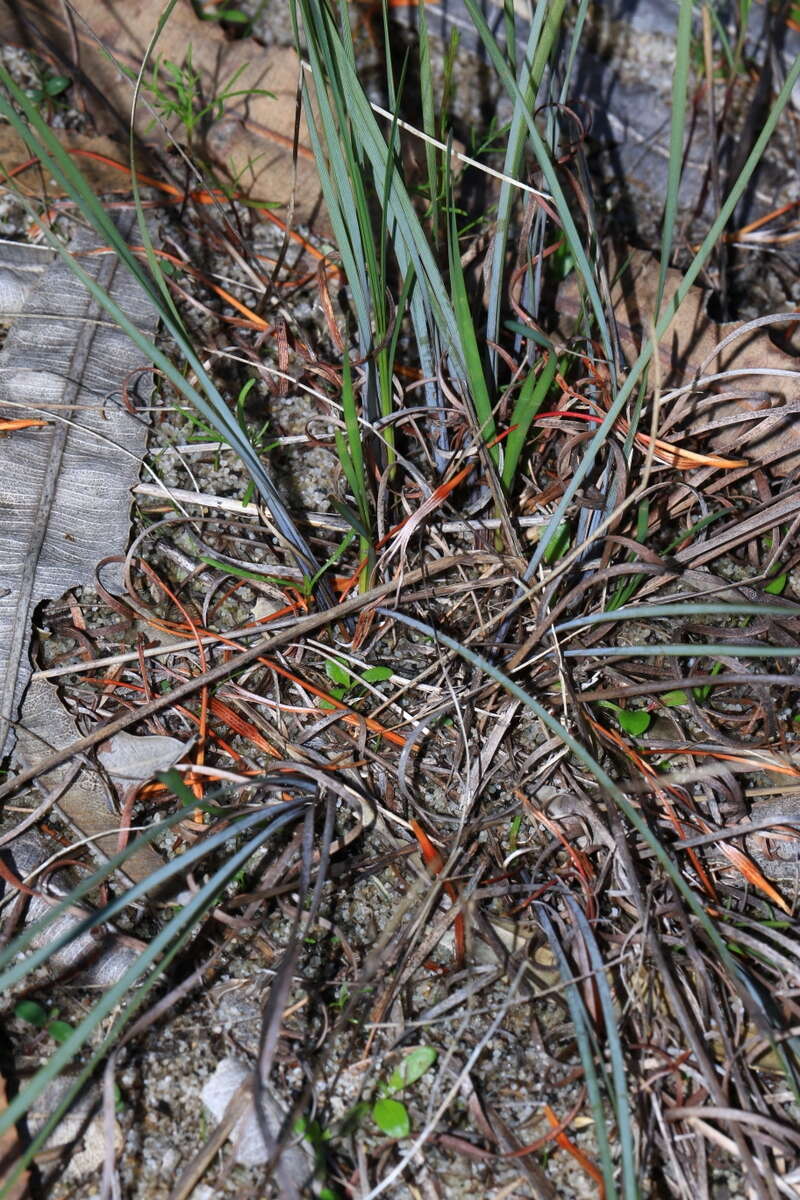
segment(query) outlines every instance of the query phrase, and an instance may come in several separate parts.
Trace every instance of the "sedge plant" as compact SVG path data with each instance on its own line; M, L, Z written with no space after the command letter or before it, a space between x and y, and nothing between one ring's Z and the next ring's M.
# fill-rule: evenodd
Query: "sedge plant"
M567 89L588 4L578 3L570 29L566 3L537 0L527 32L517 30L511 4L507 6L507 45L499 46L477 0L464 0L466 11L513 112L506 140L486 314L478 313L461 262L449 149L426 152L429 212L421 215L402 174L398 146L400 86L386 80L396 119L382 126L359 79L346 4L292 0L294 27L309 64L302 83L311 145L351 301L356 346L343 351L343 428L335 443L352 502L344 511L365 566L360 586L368 587L373 542L369 463L379 460L377 423L391 423L401 323L407 317L432 436L434 468L441 477L451 460L441 376L464 404L472 436L488 446L498 431L497 403L505 380L500 341L513 332L518 359L528 365L512 406L505 445L489 447L482 461L513 498L535 421L554 384L558 363L555 346L532 329L504 321L510 246L519 199L513 182L527 157L546 189L546 202L581 281L594 336L608 364L614 363L613 317L604 301L590 233L577 220L557 165L556 126L543 127L535 105L544 87L557 87L548 70L566 48L562 90ZM633 429L643 407L648 366L677 311L713 250L746 189L800 77L800 58L788 71L747 161L716 214L671 302L655 306L654 327L625 378L610 377L610 409L581 448L576 465L524 570L519 572L517 597L506 611L463 639L388 604L376 612L465 663L474 677L491 683L532 716L594 784L614 829L637 839L668 884L670 903L680 902L758 1033L771 1044L790 1093L798 1100L797 1046L776 1021L758 978L759 960L704 899L642 804L635 802L567 709L562 720L525 683L524 674L472 645L581 563L582 546L563 545L580 487L596 479L618 416L633 405ZM279 830L308 819L310 774L282 775L270 779L273 801L251 812L209 807L225 824L147 882L155 888L207 855L224 850L203 886L163 927L140 958L57 1048L48 1062L0 1115L0 1137L25 1113L49 1081L80 1053L86 1052L72 1095L105 1055L228 882ZM563 906L584 951L580 981L547 905L538 898L536 914L560 973L587 1093L604 1195L633 1200L641 1194L634 1122L641 1088L628 1074L623 1010L616 992L616 968L604 961L599 941L602 922L591 921L569 896ZM154 299L179 352L180 367L147 342L103 296L96 297L209 424L236 448L309 581L320 571L266 470L193 349L160 283L134 256L28 99L0 68L2 113ZM590 614L565 613L552 630L554 639L629 621L657 628L678 617L727 623L728 638L565 647L562 662L589 659L595 664L616 656L713 661L707 687L714 688L728 659L792 659L797 648L737 639L735 622L762 611L759 604L671 601L637 604L635 584L620 585ZM661 243L661 292L674 237L687 121L692 3L680 0L668 179ZM37 928L25 932L0 953L0 986L18 986L54 951L31 949ZM422 55L424 125L437 133L428 43ZM148 889L141 884L81 922L83 932L108 919ZM125 860L123 853L64 900L57 913L78 902ZM173 826L197 800L172 778L182 808L144 837L147 842ZM418 1151L425 1129L368 1197L382 1195ZM68 1099L25 1153L23 1167L53 1127ZM713 1071L705 1076L720 1112L725 1098ZM641 536L647 532L647 507L634 492ZM353 362L364 366L362 396L356 396ZM623 447L629 467L638 451L632 434ZM398 464L390 439L382 467ZM704 1062L702 1041L691 1043L698 1062ZM122 1011L99 1037L97 1032L122 1004ZM486 1044L480 1039L468 1068ZM76 263L76 277L92 288Z

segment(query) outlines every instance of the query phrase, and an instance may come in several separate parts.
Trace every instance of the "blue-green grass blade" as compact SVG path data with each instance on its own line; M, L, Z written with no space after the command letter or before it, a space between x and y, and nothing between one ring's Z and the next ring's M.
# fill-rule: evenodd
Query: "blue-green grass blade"
M288 806L286 811L275 816L266 826L230 855L196 894L159 932L120 978L93 1006L90 1012L0 1115L0 1137L19 1120L41 1094L44 1089L70 1062L83 1047L101 1023L120 1003L162 954L174 949L177 940L186 941L203 915L215 902L221 890L258 849L283 826L300 815L307 801L301 801ZM46 1126L37 1137L43 1142L51 1131ZM229 840L241 826L237 824L227 831ZM36 1138L27 1153L30 1157L38 1148ZM131 1016L136 1004L128 1004L127 1012Z
M279 532L291 548L298 564L309 577L318 569L314 556L268 473L180 327L175 323L153 279L143 267L95 197L83 175L4 68L0 67L0 83L6 88L14 103L0 92L0 112L25 141L31 151L53 175L65 191L138 282L153 303L199 385L195 388L165 354L137 328L111 298L87 274L61 241L45 224L43 228L47 240L57 251L90 294L149 360L162 372L177 391L194 406L239 455L258 488ZM335 602L324 580L318 587L318 596L329 607ZM15 104L20 107L25 119L16 111Z
M782 605L769 605L745 602L741 603L689 603L677 602L673 604L662 604L631 606L589 614L570 619L554 626L560 632L595 624L601 624L621 620L644 620L661 618L711 616L720 620L738 616L776 616L797 617L800 613L798 606Z
M590 649L570 649L562 651L565 657L655 657L726 657L735 656L741 658L800 658L800 649L791 647L748 644L703 644L665 643L622 646L594 646Z
M566 0L538 0L530 29L524 57L520 68L512 118L507 140L503 170L506 177L501 183L498 199L496 225L490 266L486 328L487 342L498 342L502 310L504 303L504 266L510 230L512 209L517 198L517 189L507 180L518 178L528 133L526 112L533 109L544 70L558 32ZM496 380L498 357L496 351L489 347L490 364Z
M564 69L562 86L559 98L560 104L566 104L572 87L572 75L575 63L581 43L581 39L589 8L589 0L580 0L572 29L570 47L568 52Z
M388 227L392 229L401 272L405 274L407 267L413 265L417 278L451 355L464 372L457 325L436 261L407 191L395 172L388 201L389 209ZM335 89L347 98L347 113L355 140L368 159L375 188L380 189L386 176L387 143L378 125L360 81L328 13L306 0L294 0L303 15L307 33L312 29L318 37L320 33L308 16L310 8L319 17L337 82Z
M473 666L494 680L525 707L534 713L548 730L560 739L573 755L588 769L602 789L614 802L645 843L684 899L729 972L733 975L733 959L703 904L699 901L683 874L641 814L603 768L577 739L565 729L557 719L532 696L494 664L448 635L428 624L404 613L380 606L375 610L392 619L415 629L457 653ZM645 647L651 653L664 653L669 647ZM705 648L689 647L694 654L702 654ZM619 648L624 653L635 653L637 649Z
M385 201L387 230L392 238L392 247L401 277L407 279L413 274L414 283L409 300L409 312L423 376L427 380L435 380L443 352L448 354L452 373L462 381L466 376L465 357L461 346L458 325L433 253L408 193L397 172L387 173L388 146L375 118L349 55L327 10L309 0L292 0L295 29L299 32L298 15L302 17L316 88L323 92L325 79L331 80L333 94L346 97L348 133L368 164L373 184L378 195L388 176L392 184ZM443 428L434 426L437 468L442 471L449 460L442 452ZM440 402L435 381L425 384L425 402L435 407ZM332 159L336 152L335 141L338 137L334 123L323 131Z
M551 194L571 252L587 292L600 335L604 355L609 362L613 361L610 332L602 302L584 246L548 150L536 126L533 114L525 105L525 99L478 5L475 0L463 0L490 59L502 80L511 99L521 105L534 153Z
M606 1200L611 1200L618 1195L616 1187L606 1118L593 1043L592 1031L587 1012L559 938L556 933L545 905L540 902L534 902L537 915L550 947L556 959L562 980L580 1058L583 1069L589 1106L593 1116L593 1126L600 1159Z
M773 106L738 178L732 187L718 214L673 296L666 312L660 314L655 333L655 340L648 338L602 422L589 443L561 499L557 505L523 576L524 582L529 582L542 560L550 541L588 473L592 468L600 449L639 382L654 353L654 346L663 339L675 315L691 289L716 245L753 174L800 77L800 55L789 70ZM474 0L464 0L471 5Z
M161 14L145 51L134 86L129 134L129 149L130 175L133 198L137 216L137 223L151 273L160 291L163 303L171 313L176 326L183 328L183 324L154 249L141 199L136 158L136 112L144 80L144 75L156 45L176 5L179 0L169 0Z
M130 856L143 847L149 845L186 817L186 811L182 809L139 836L124 850L114 856L98 870L80 882L65 899L57 904L45 915L24 928L0 953L0 969L23 953L35 940L72 907L120 869L124 871L126 863ZM11 969L0 976L0 992L13 987L30 972L45 962L72 940L111 918L108 908L104 906L100 915L92 914L35 951L27 959L17 962ZM136 885L143 896L149 888L156 888L170 876L166 873L157 878L150 876L145 885ZM125 901L114 901L118 906L113 912L119 911L131 900L130 889L124 893ZM197 801L193 797L193 807L197 807Z
M351 291L362 352L367 354L371 340L371 321L365 257L357 223L352 220L352 202L350 181L336 130L335 119L323 86L315 86L315 94L319 109L323 134L328 153L324 152L306 78L302 82L302 95L311 145L336 244Z
M613 1101L617 1122L616 1142L619 1146L622 1170L622 1194L625 1200L638 1200L640 1193L634 1150L635 1142L631 1119L631 1105L628 1091L625 1065L618 1023L618 1017L612 998L604 962L591 927L583 911L570 895L566 898L577 927L588 950L593 969L593 979L600 999L611 1066L611 1078L613 1082Z
M677 217L683 158L683 149L685 134L693 0L680 0L677 29L675 66L673 71L669 160L667 186L661 240L661 257L656 299L653 320L657 321L663 297Z
M205 838L176 858L165 863L145 879L133 885L98 910L88 913L86 917L20 961L15 962L0 977L0 991L5 991L15 986L70 942L104 923L111 921L130 904L159 889L174 877L185 873L187 867L224 845L232 836L230 828ZM59 917L119 868L124 869L125 861L142 845L149 844L158 836L186 817L186 809L181 809L113 858L96 872L73 889L68 897L35 923L25 928L3 952L1 961L3 965L14 960ZM242 817L235 822L237 832L244 832L266 818L262 812ZM198 808L198 802L193 798L192 808Z

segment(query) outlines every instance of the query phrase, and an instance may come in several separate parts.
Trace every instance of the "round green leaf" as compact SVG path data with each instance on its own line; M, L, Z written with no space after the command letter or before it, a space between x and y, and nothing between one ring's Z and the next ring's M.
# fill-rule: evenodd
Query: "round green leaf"
M331 681L336 684L349 688L352 684L352 675L341 661L336 659L327 659L325 663L325 671Z
M53 1020L48 1022L47 1027L47 1031L54 1040L60 1044L64 1044L74 1032L74 1027L62 1020Z
M15 1007L14 1012L17 1017L37 1027L42 1028L46 1025L48 1020L47 1013L37 1002L30 1000L22 1000Z
M405 1086L411 1085L427 1072L436 1060L437 1056L437 1051L431 1047L421 1046L412 1050L404 1060L401 1069L401 1073L403 1077Z
M622 729L633 736L638 736L644 733L650 725L651 719L650 714L644 710L639 709L631 710L619 709L616 715L619 723Z
M764 589L768 594L780 595L785 590L788 580L788 576L785 572L775 577L766 584Z
M393 671L390 668L381 666L375 666L364 671L361 677L365 682L373 683L385 681L391 679Z
M44 84L44 91L48 97L57 97L67 90L72 85L72 81L69 76L61 75L52 75L47 77Z
M398 1100L383 1098L376 1102L372 1110L372 1118L381 1130L390 1137L397 1138L403 1138L408 1136L410 1132L410 1121L406 1107Z

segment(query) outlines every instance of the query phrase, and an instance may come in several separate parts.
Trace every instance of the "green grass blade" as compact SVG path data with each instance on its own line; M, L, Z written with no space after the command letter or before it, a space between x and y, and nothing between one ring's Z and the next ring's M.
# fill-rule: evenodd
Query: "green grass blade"
M124 869L128 858L139 849L154 842L160 836L186 817L186 810L180 810L131 842L127 848L113 857L94 873L80 882L64 900L59 902L42 917L24 928L0 953L0 970L24 952L30 945L56 921L94 889L113 876L117 869ZM41 965L71 941L103 922L109 920L131 900L131 891L127 890L124 902L116 901L117 907L111 911L106 907L99 918L95 913L40 947L27 958L19 961L0 977L0 990L5 991L14 986L29 973ZM152 876L145 885L134 885L142 890L137 894L144 895L150 887L157 887L170 876L163 875L157 880ZM198 805L193 797L193 808Z
M610 990L606 968L594 934L584 912L572 897L568 895L567 900L574 921L588 950L593 970L593 979L600 999L611 1066L614 1097L613 1101L617 1122L616 1141L619 1146L622 1169L622 1193L625 1200L638 1200L640 1193L637 1168L634 1153L635 1142L631 1119L631 1107L617 1013Z
M517 84L518 95L515 100L513 113L506 146L503 174L511 179L518 178L528 133L527 112L533 109L543 73L557 36L566 0L538 0ZM489 278L486 330L487 342L499 342L501 315L504 302L504 266L510 232L512 210L517 197L517 189L504 179L501 184L498 198L497 215ZM489 361L496 380L498 357L496 351L489 347Z
M586 1009L562 946L551 921L546 906L540 902L535 902L535 909L550 947L556 959L564 987L584 1076L589 1104L593 1117L593 1126L598 1148L604 1184L604 1195L609 1200L617 1196L614 1168L611 1154L606 1114L603 1104L594 1048L592 1030Z
M531 370L525 380L515 404L511 419L512 429L505 441L505 452L502 475L502 481L507 490L511 488L533 419L545 400L555 375L557 362L555 353L551 351L539 375Z
M613 361L610 333L602 302L584 246L548 150L536 126L533 114L525 104L525 97L521 92L487 23L475 0L463 0L490 59L515 105L520 104L536 158L554 202L571 252L582 280L587 291L592 309L599 331L604 354L609 363Z
M554 510L546 532L542 536L523 577L528 583L535 573L553 536L586 476L593 466L598 452L640 380L653 355L655 345L663 339L674 317L705 265L751 178L800 77L800 57L798 55L788 72L768 117L750 153L739 177L731 189L718 214L673 296L667 311L660 315L655 332L655 340L648 338L602 423L594 434L561 499ZM474 0L464 0L471 5Z
M437 138L437 129L430 46L425 0L418 0L417 9L417 26L419 41L420 98L421 100L423 130L429 138ZM441 235L440 222L440 197L443 174L439 167L439 159L437 150L430 142L425 141L425 150L428 190L429 216L434 244L438 244Z
M334 71L338 91L347 98L347 117L357 144L365 155L378 195L386 177L387 143L379 127L366 95L327 10L307 0L292 0L302 13L310 44L313 37L326 47L328 72ZM395 172L388 200L389 214L387 224L393 230L394 246L401 272L404 276L412 265L418 282L457 366L464 367L457 325L436 261L406 189ZM316 53L317 71L323 65Z
M658 319L670 260L678 208L683 158L683 149L685 134L693 0L680 0L672 90L670 145L667 187L661 241L661 258L654 316L654 322Z
M478 345L475 326L461 263L455 210L448 172L447 199L449 212L448 229L448 249L450 273L450 284L455 316L459 329L461 343L465 358L466 380L478 424L478 435L485 441L492 440L496 431L492 403L487 385L482 357ZM489 452L495 465L499 460L499 449L494 445Z

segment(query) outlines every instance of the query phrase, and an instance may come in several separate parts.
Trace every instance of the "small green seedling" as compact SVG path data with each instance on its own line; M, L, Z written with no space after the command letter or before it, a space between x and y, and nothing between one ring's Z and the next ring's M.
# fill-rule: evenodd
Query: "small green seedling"
M62 1020L58 1019L59 1010L53 1007L49 1012L36 1002L31 1000L23 1000L16 1005L14 1010L17 1018L47 1032L57 1043L64 1044L74 1031L73 1026Z
M186 419L193 431L184 435L189 444L201 443L210 440L219 441L219 433L212 425L190 409L177 404L175 410Z
M378 1089L379 1097L372 1106L371 1115L373 1120L383 1133L392 1138L403 1138L408 1136L411 1128L410 1119L406 1106L400 1101L393 1098L394 1094L410 1086L421 1078L435 1063L437 1056L436 1050L431 1047L422 1046L414 1049L404 1059L399 1069L394 1070L385 1083L380 1084Z
M341 700L354 694L365 684L384 682L392 677L392 672L390 668L381 666L372 667L356 675L348 667L342 659L332 657L325 660L325 667L326 673L331 681L330 693L336 700Z
M328 1147L333 1135L330 1129L325 1129L314 1119L303 1116L294 1121L294 1131L304 1137L313 1150L315 1162L315 1176L324 1178L326 1171L326 1163ZM340 1200L340 1194L337 1190L323 1184L315 1194L319 1196L320 1200Z
M26 89L26 95L40 108L63 96L66 91L73 85L70 76L46 72L41 74L38 86Z
M251 19L248 14L239 9L227 7L210 10L201 9L198 13L199 18L205 21L232 24L244 27L249 27L251 23Z
M342 1010L346 1007L350 1000L351 996L350 992L346 984L342 984L339 988L335 998L331 1002L331 1007Z
M511 822L509 830L508 841L509 850L512 854L516 850L522 821L522 814L518 813L514 817Z
M682 689L676 689L664 693L661 697L661 703L668 707L679 707L687 705L689 701L686 691ZM692 695L699 704L707 700L712 690L712 685L707 684L692 689ZM711 676L717 675L722 669L721 662L715 662L710 671Z
M611 701L601 701L600 706L613 712L620 727L624 732L636 737L641 736L648 728L651 722L651 715L643 709L625 709Z
M330 1141L332 1136L331 1129L325 1129L314 1119L302 1116L294 1122L294 1130L308 1141L317 1153L322 1152Z
M251 98L262 95L274 99L274 94L263 89L234 87L245 69L244 63L218 92L208 100L204 97L202 77L192 62L192 48L190 43L183 65L168 59L159 59L155 62L148 87L155 108L163 120L176 119L183 127L189 147L194 148L197 143L198 135L223 116L229 102L244 96Z

